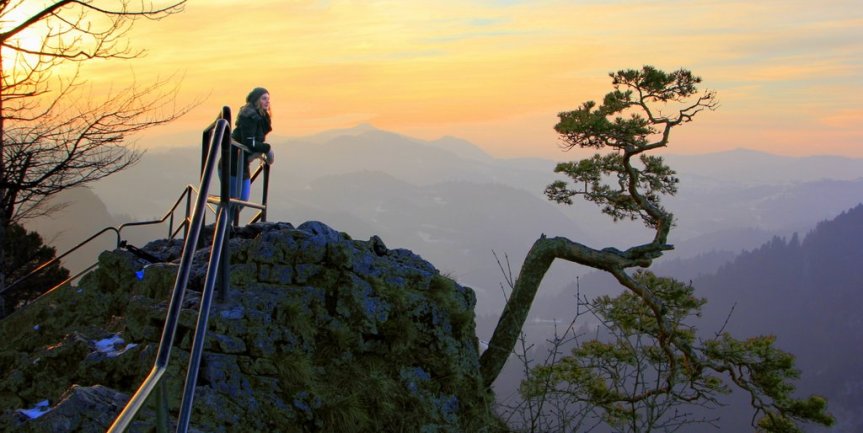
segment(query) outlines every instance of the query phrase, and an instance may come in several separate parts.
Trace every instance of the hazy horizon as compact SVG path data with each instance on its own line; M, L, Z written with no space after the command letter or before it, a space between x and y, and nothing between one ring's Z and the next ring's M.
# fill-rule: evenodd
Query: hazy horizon
M444 133L436 136L422 137L394 129L383 128L369 122L362 122L352 126L312 131L302 134L284 134L274 130L268 137L268 141L275 145L274 151L280 151L278 145L290 141L305 141L309 139L317 140L321 137L335 137L334 132L340 132L347 136L354 136L370 130L400 135L410 139L426 142L434 142L447 139L453 139L466 142L493 158L502 160L515 159L538 159L552 161L569 161L589 157L597 152L593 149L582 149L562 150L554 141L555 152L532 155L513 155L501 154L493 148L489 148L462 136ZM680 148L672 143L666 147L655 150L657 154L665 156L698 156L720 154L727 154L735 152L748 152L792 159L811 158L836 158L854 160L863 159L863 155L852 155L825 152L800 155L783 152L781 148L763 148L742 144L738 146L721 149ZM137 148L146 152L168 152L174 149L189 148L200 148L201 128L168 132L152 130L134 139ZM283 157L291 157L288 153Z
M411 249L439 267L490 295L490 303L480 302L483 311L495 311L501 300L494 296L501 276L490 251L509 254L515 264L540 233L567 236L590 245L624 248L650 239L642 224L624 221L615 224L593 205L580 199L571 207L548 202L543 193L545 186L560 177L553 172L554 160L504 159L486 155L472 143L458 139L429 141L366 127L351 131L329 131L315 137L271 140L276 150L269 195L269 220L298 224L310 220L319 220L360 240L378 234L390 247ZM782 157L759 152L739 150L700 155L664 155L681 180L679 194L664 201L678 221L669 241L679 247L666 255L669 259L693 257L716 249L733 252L755 247L775 236L809 231L815 224L863 201L863 158L828 157ZM92 185L109 215L138 221L161 217L187 184L197 184L200 156L200 143L146 153L140 164ZM90 227L73 237L75 226L63 218L52 218L42 225L55 233L65 231L68 238L82 239L103 226ZM576 275L570 272L555 279L558 287ZM260 189L256 184L251 201L259 200ZM103 221L83 216L76 221ZM151 239L135 239L137 244Z

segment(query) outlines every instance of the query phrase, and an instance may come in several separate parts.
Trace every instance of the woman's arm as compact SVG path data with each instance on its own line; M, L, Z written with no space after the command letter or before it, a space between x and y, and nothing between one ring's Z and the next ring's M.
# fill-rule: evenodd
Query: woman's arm
M240 138L238 141L248 147L251 153L267 153L271 148L269 144L264 142L265 136L263 132L263 125L264 119L257 113L252 112L248 115L241 114L238 119L237 124L238 134Z
M248 147L252 146L253 141L257 141L256 133L257 127L256 128L257 122L252 116L245 115L241 112L237 119L236 130L234 136L239 142Z
M254 145L249 146L250 150L254 153L265 153L270 152L271 148L270 144L264 142L262 136L260 139L256 139Z

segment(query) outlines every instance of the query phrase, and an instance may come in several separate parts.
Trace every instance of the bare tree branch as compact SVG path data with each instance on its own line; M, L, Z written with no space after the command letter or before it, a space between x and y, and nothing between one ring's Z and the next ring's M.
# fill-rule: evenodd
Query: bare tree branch
M0 0L0 144L0 245L5 241L5 229L14 222L52 212L56 207L46 205L48 198L66 189L96 181L129 167L139 160L141 153L129 139L135 133L170 122L186 113L191 106L176 103L177 81L173 76L146 86L130 85L101 98L87 92L77 67L68 75L59 75L63 64L78 64L94 59L133 59L144 52L132 50L126 36L137 19L158 20L182 12L186 0L167 0L162 7L149 0L118 0L99 4L94 0L61 0L47 3L44 7L19 19L4 21L31 6L32 2ZM0 292L5 287L4 258L0 251ZM39 38L38 46L29 45L33 38Z

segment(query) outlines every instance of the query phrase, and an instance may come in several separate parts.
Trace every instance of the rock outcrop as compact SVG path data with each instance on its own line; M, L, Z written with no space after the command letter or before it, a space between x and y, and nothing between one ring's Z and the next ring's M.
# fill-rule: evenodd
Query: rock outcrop
M475 302L473 291L440 274L433 266L408 250L387 248L379 238L359 242L318 222L308 222L296 228L286 223L255 224L239 229L231 240L230 288L224 301L214 304L202 361L191 424L196 431L223 432L493 432L503 429L492 411L493 397L481 384L473 310ZM181 241L160 240L142 248L161 262L151 264L124 250L102 253L98 268L84 277L76 287L64 287L0 322L0 431L104 431L151 369L176 274ZM208 248L198 250L166 379L169 413L176 417L196 318ZM155 424L153 398L129 431L151 431Z

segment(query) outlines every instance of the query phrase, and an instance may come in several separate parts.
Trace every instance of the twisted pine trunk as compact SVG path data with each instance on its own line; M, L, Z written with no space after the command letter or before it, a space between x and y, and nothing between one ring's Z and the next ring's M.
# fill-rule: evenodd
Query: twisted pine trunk
M486 387L490 387L499 374L516 343L542 279L555 259L562 259L609 272L618 277L625 274L624 269L636 266L646 267L664 251L673 247L658 242L662 237L649 244L631 248L623 252L612 248L597 250L563 237L548 238L543 234L533 245L527 255L515 283L513 290L496 327L487 349L480 358L480 371ZM630 279L626 279L620 282L641 297L651 306L657 316L661 316L661 305L647 290Z

